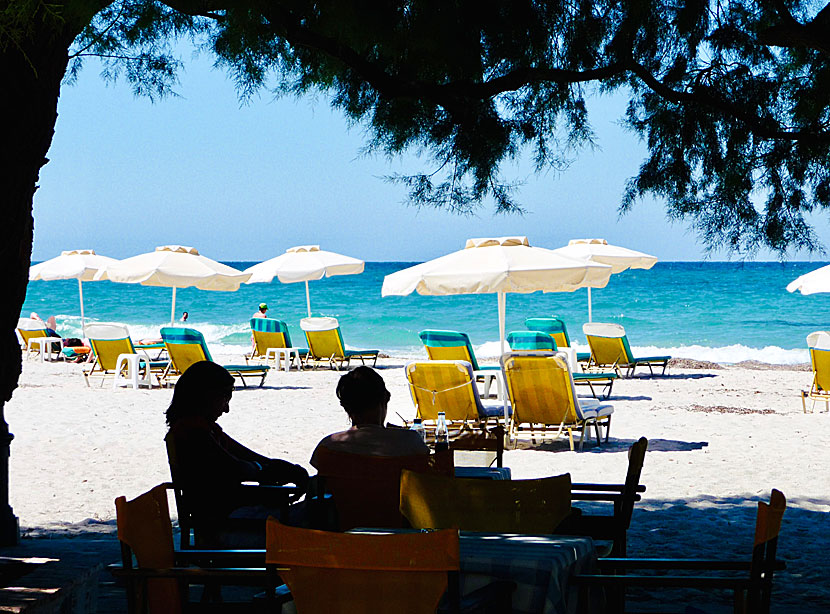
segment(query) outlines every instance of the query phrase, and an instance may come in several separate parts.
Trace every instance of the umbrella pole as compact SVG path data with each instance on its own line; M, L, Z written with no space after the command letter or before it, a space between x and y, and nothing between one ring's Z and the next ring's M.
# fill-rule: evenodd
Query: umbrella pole
M171 311L170 326L174 325L175 318L176 298L176 288L175 285L172 289L172 304Z
M305 280L305 285L307 304L307 309L308 317L311 317L310 298L308 280Z
M84 338L86 337L85 328L84 305L82 286L82 281L79 277L78 281L80 302L80 308L82 323L82 337Z
M505 323L506 301L506 294L503 292L498 292L498 299L499 323L500 349L500 358L505 354Z
M591 288L590 285L587 289L588 293L588 313L589 323L592 322L592 305L591 292Z

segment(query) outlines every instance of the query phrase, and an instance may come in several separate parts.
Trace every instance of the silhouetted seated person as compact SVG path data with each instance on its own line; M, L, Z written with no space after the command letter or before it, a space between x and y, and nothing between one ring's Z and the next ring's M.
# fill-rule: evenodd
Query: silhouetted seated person
M377 456L404 456L429 453L429 449L416 432L408 429L385 426L388 403L391 397L380 374L369 367L361 366L341 377L336 388L336 393L352 424L350 429L332 434L320 441L311 459L311 464L319 470L318 450L322 447L335 451Z
M384 426L390 397L381 376L372 368L361 366L341 377L338 383L336 393L352 424L350 429L332 434L320 441L313 454L311 463L317 470L326 491L333 495L338 517L337 528L345 530L358 526L381 527L404 527L404 522L399 510L399 484L401 467L421 471L437 471L443 474L452 474L452 457L445 456L442 463L429 454L429 449L414 430Z
M309 476L304 468L286 461L268 458L249 449L226 434L215 421L229 410L229 402L232 396L234 379L226 369L213 362L201 361L188 368L176 383L172 401L166 413L169 429L166 439L173 480L182 490L199 536L200 531L211 541L219 540L219 544L205 544L233 547L256 547L264 545L264 520L269 515L280 516L280 500L286 496L283 491L269 497L268 489L246 488L241 482L254 482L271 485L294 484L304 492Z

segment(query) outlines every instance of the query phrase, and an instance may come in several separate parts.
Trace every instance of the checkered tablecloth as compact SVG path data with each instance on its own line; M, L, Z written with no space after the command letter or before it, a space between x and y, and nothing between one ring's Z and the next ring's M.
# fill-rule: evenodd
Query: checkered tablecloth
M576 611L576 589L570 590L568 580L571 574L593 569L595 558L592 538L549 535L540 536L462 532L460 542L462 593L466 593L486 584L493 579L502 579L514 581L517 586L512 598L512 611L516 614L562 614Z
M578 589L569 585L569 577L574 574L593 570L596 559L592 538L551 535L529 535L473 532L461 531L460 537L461 594L466 594L497 579L510 580L517 585L512 597L512 613L517 614L573 614L577 608ZM412 529L359 529L350 531L357 533L383 533L412 531Z

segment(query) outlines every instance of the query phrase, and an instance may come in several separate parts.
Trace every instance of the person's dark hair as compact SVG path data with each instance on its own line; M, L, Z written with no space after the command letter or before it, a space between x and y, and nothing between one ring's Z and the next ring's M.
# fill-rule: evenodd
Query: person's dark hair
M336 393L341 405L354 423L358 421L365 416L374 416L378 408L389 401L391 395L386 388L384 381L380 374L370 367L360 366L342 376L339 381L336 389Z
M168 426L172 426L179 420L186 417L205 415L209 408L211 402L219 395L225 394L228 390L233 388L234 378L225 368L211 361L200 361L190 366L181 376L176 383L172 400L166 412L166 421Z

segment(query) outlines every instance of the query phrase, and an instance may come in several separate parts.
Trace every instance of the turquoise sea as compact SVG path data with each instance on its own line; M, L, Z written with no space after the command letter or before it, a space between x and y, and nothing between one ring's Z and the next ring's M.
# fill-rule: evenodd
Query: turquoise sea
M623 324L635 353L656 353L721 362L735 362L751 359L775 363L808 362L805 338L813 330L830 329L830 293L805 296L786 292L787 282L826 263L663 262L646 271L636 270L614 275L606 288L593 290L593 320ZM380 349L394 356L425 356L416 333L424 328L436 328L467 331L480 357L498 355L498 320L496 295L432 297L416 295L382 298L380 292L384 276L416 263L401 262L367 263L364 274L329 278L310 283L312 313L338 317L347 347ZM189 311L188 325L201 331L217 353L247 350L249 343L249 319L261 301L269 303L269 316L287 321L294 345L306 345L298 321L306 315L304 283L282 284L275 279L271 284L243 285L238 292L211 292L190 288L177 290L177 316ZM158 336L158 329L169 321L172 289L102 281L83 284L87 321L126 323L134 339ZM587 321L587 290L570 293L508 294L506 331L523 330L525 317L557 314L564 319L577 348L586 348L580 325ZM30 282L21 315L26 317L34 310L44 319L55 314L61 336L81 337L77 281ZM256 263L226 262L241 270Z

